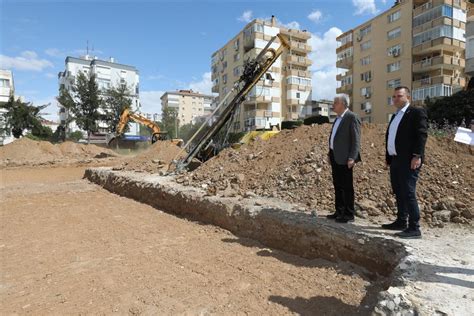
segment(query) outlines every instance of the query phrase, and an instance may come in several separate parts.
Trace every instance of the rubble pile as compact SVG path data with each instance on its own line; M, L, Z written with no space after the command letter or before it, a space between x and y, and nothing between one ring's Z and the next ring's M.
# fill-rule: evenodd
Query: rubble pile
M333 212L333 189L330 165L327 160L328 141L331 125L302 126L294 130L285 130L267 141L258 140L237 150L228 148L193 172L177 176L176 181L185 185L191 185L205 189L209 195L250 197L255 196L275 197L300 205L300 210L309 212L323 210L329 212ZM443 227L446 222L465 223L473 223L474 211L471 193L474 182L474 157L469 151L468 147L446 138L429 136L426 148L426 160L421 171L417 192L423 220L431 226ZM390 215L396 214L395 198L392 194L389 179L389 173L385 166L385 135L386 125L364 124L362 128L361 145L362 162L356 165L354 171L354 182L356 194L356 209L358 216L377 221L385 220Z
M71 142L68 141L60 144L54 144L47 141L37 141L24 137L0 148L0 166L4 167L30 165L31 166L75 163L89 163L101 159L118 156L111 150L91 144L88 145Z
M181 148L177 146L169 141L159 141L150 146L148 149L135 156L128 159L118 166L113 168L115 170L121 170L154 173L164 172L168 171L169 166L173 159L174 159L181 153ZM182 152L180 156L180 157L186 153Z

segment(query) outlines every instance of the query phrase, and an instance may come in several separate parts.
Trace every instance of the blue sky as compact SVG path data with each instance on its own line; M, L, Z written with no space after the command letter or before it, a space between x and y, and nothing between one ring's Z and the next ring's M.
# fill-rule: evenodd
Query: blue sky
M336 36L387 9L394 3L390 0L274 1L259 0L247 1L192 1L188 0L166 1L111 1L105 0L93 1L39 0L35 1L11 0L0 0L0 68L12 70L14 74L16 93L36 105L51 103L46 118L55 118L57 110L55 97L58 93L57 72L64 70L64 61L67 56L78 56L84 54L88 41L90 50L94 49L93 55L103 59L114 57L117 62L135 66L140 72L140 96L144 112L161 112L160 97L164 91L189 88L210 94L210 58L212 53L221 47L244 27L247 22L255 18L268 18L274 14L281 24L306 30L312 33L313 58L313 99L330 98L335 93L336 81L335 54Z

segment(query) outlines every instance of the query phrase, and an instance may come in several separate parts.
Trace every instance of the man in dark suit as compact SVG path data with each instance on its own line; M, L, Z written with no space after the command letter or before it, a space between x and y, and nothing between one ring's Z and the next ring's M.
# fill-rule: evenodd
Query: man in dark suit
M390 170L390 174L391 186L396 197L397 211L397 218L393 223L381 225L383 229L403 230L395 235L402 238L421 238L421 232L419 226L420 212L416 197L416 185L420 169L424 159L424 151L427 138L427 118L426 111L422 108L415 107L410 104L411 97L409 88L401 86L395 89L393 96L393 104L398 109L391 119L386 134L386 163Z
M353 165L360 160L360 120L354 113L349 110L350 99L348 95L344 94L339 94L334 98L333 109L338 115L332 127L329 142L329 159L331 164L333 181L335 192L335 213L327 216L330 219L334 219L338 222L343 223L354 221L355 212L354 207Z

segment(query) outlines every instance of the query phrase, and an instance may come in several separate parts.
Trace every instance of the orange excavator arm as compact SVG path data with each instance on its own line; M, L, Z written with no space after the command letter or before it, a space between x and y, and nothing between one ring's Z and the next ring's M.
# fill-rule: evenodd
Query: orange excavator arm
M122 134L126 126L130 119L136 122L144 125L151 129L153 134L161 134L161 130L160 130L159 126L152 121L141 115L130 111L129 109L125 109L122 113L117 128L117 134Z

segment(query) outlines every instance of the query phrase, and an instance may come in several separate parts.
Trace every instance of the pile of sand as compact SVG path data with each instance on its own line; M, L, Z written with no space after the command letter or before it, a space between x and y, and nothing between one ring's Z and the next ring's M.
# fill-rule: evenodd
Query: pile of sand
M55 144L45 141L35 141L28 138L24 137L0 148L0 166L20 166L29 165L33 166L42 165L77 163L88 163L100 159L117 156L117 154L111 150L91 144L81 144L68 141L60 144Z
M185 153L183 152L180 156L181 148L177 146L169 141L159 141L150 146L147 150L129 159L113 169L116 170L122 170L142 172L156 173L160 171L167 171L172 160L178 157L182 157Z

